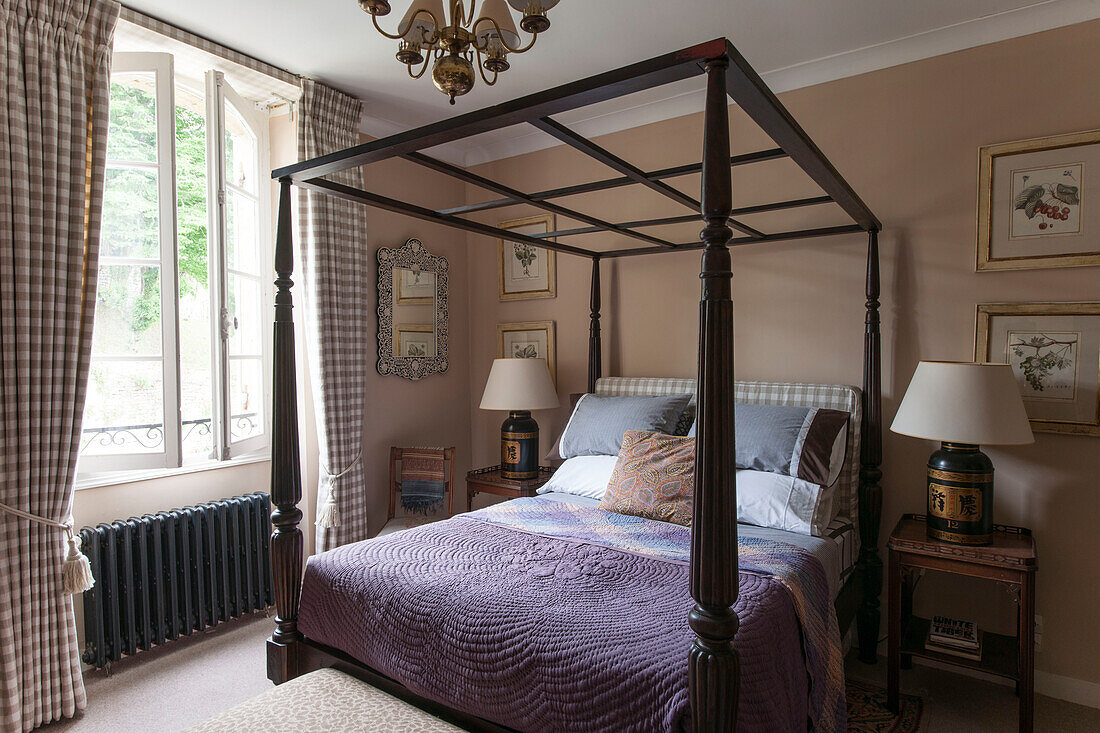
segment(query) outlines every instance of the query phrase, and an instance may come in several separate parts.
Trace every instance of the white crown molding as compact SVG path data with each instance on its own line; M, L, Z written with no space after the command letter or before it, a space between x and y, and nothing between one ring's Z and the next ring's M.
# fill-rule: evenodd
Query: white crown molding
M1031 5L974 19L909 36L762 73L763 78L774 92L780 93L1056 28L1100 18L1100 4L1094 0L1042 0ZM647 102L585 118L574 118L569 125L585 137L594 137L701 111L703 107L702 82L697 80L667 86L665 95ZM536 131L513 128L483 137L477 144L461 141L438 148L434 154L455 164L469 167L560 145L557 141ZM383 136L403 131L405 127L374 115L365 115L362 130L373 136Z

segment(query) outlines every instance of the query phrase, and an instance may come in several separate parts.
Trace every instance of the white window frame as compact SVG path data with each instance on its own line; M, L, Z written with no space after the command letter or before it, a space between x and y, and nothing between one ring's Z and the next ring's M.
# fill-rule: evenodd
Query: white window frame
M149 73L154 74L157 158L155 163L135 161L108 161L107 167L114 163L130 168L156 169L158 186L159 258L116 257L100 255L99 266L157 264L159 268L162 346L161 353L163 388L163 451L80 456L80 472L89 472L113 470L168 468L180 465L182 448L180 400L176 200L175 167L175 121L173 56L166 53L120 53L113 56L111 72ZM94 362L149 361L148 357L121 355L93 355Z
M271 240L271 192L265 175L270 168L269 115L239 96L229 85L221 72L211 71L206 74L206 121L207 125L209 286L211 298L213 410L211 428L214 444L211 460L217 462L246 458L261 458L269 451L271 430L272 329L261 328L263 374L262 435L233 442L231 437L227 342L229 333L223 320L228 274L226 243L226 176L224 154L224 109L228 100L257 136L257 227L262 313L273 309L273 288L262 286L264 275L272 271L270 247L264 245ZM144 478L150 469L163 469L167 475L196 465L191 461L183 462L179 330L179 305L175 125L175 85L173 57L170 53L120 52L113 55L111 72L138 72L155 74L157 143L157 163L116 161L129 167L156 168L158 175L160 260L100 256L100 264L156 264L160 265L163 384L164 452L136 453L80 456L78 471L82 480L90 482L133 471L142 471ZM149 356L95 356L96 361L150 360Z
M270 444L270 417L272 329L261 329L263 389L262 435L236 441L232 440L232 420L229 382L230 366L229 339L237 324L230 322L227 305L229 268L227 243L227 203L228 189L254 200L257 206L257 228L260 277L261 311L270 313L273 308L271 288L263 286L263 274L272 272L269 249L263 243L271 241L270 187L264 174L270 170L270 148L267 116L237 94L221 72L212 70L206 73L208 200L217 204L208 206L212 303L212 341L214 345L215 428L212 432L215 439L214 453L218 460L226 460L268 449ZM256 136L257 148L255 177L256 194L246 191L229 182L225 167L225 120L227 103L232 104ZM239 276L253 278L253 273L234 272Z

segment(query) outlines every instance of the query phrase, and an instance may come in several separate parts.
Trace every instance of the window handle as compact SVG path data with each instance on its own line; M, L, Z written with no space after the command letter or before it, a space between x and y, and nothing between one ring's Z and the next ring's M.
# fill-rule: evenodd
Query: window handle
M231 319L227 306L221 309L221 336L223 340L228 340L232 334L231 327L234 333L239 328L238 319L234 315Z

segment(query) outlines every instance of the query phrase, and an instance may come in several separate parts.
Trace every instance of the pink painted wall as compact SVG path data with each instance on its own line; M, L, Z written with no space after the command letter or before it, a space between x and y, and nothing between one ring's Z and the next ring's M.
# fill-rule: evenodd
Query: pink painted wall
M969 360L973 355L975 304L1010 301L1100 301L1100 268L975 273L976 154L980 145L1096 128L1100 119L1100 88L1094 70L1100 67L1100 22L1092 22L990 45L783 94L785 104L882 221L884 419L888 426L919 359ZM1063 676L1093 683L1088 694L1100 692L1100 638L1095 609L1100 603L1100 566L1092 560L1100 502L1100 439L1039 433L1033 446L987 449L997 468L996 521L1033 527L1040 553L1038 610L1046 622L1043 646L1037 657L1040 689L1054 691ZM857 383L861 380L865 235L736 248L734 255L738 378ZM695 376L699 253L621 259L604 264L605 375ZM498 303L495 241L469 236L470 418L474 464L495 463L500 415L476 410L496 345L496 323L547 319L557 322L559 390L563 401L585 387L588 310L588 260L560 254L557 299ZM647 170L700 159L702 120L698 113L606 136L599 143ZM530 192L614 175L572 150L558 147L478 167L479 173ZM883 535L887 535L902 512L922 511L924 503L923 467L933 443L885 434ZM1011 628L1012 606L997 587L929 578L918 592L918 608L971 616L989 628ZM787 161L734 168L735 206L816 194L816 188ZM650 192L631 187L559 202L615 222L687 211ZM766 231L846 222L838 211L818 207L745 219ZM734 153L771 147L738 110L730 109ZM547 448L566 417L561 410L537 414ZM684 242L696 239L700 225L648 230ZM535 212L520 207L486 213L481 220L493 223ZM600 235L570 242L625 247L627 242ZM673 185L698 197L698 176L674 180ZM468 202L492 196L470 187Z

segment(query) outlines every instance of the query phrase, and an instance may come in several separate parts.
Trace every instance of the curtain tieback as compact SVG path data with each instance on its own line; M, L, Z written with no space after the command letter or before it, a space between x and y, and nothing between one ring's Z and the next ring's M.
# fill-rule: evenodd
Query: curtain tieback
M359 451L351 463L344 470L334 474L323 464L319 462L320 468L325 472L326 498L318 513L315 523L318 527L325 529L336 527L340 525L335 493L337 480L352 470L360 460L362 452L361 446Z
M0 509L12 515L47 526L65 530L68 542L68 552L62 568L63 590L65 594L74 595L91 589L94 585L94 579L88 558L80 551L81 542L79 537L73 530L73 523L71 517L65 522L60 522L15 508L0 502Z

